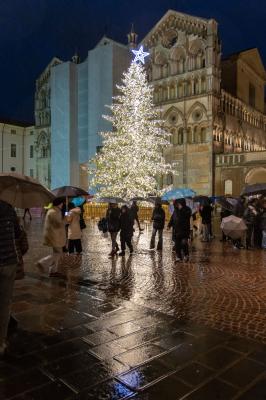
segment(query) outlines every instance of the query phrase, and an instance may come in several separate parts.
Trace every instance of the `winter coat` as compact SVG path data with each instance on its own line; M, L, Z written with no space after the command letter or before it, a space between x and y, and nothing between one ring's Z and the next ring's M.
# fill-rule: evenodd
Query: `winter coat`
M121 231L120 232L122 236L128 236L132 237L133 235L133 230L134 220L130 211L129 209L129 211L124 213L122 211L120 218L120 227Z
M266 231L266 210L265 208L260 216L260 228L262 231Z
M202 219L202 224L209 224L211 223L212 213L212 207L209 205L204 205L202 209L200 211L200 215Z
M21 234L21 232L16 213L13 207L7 203L0 200L0 267L19 263L18 262L18 257L16 249L16 240L18 240Z
M173 234L174 238L189 238L190 234L190 227L191 209L187 206L185 206L180 209L176 208L174 212L171 217L170 221L168 225L169 229L171 226L173 229Z
M154 209L152 214L153 228L156 229L164 229L165 223L165 212L162 207L161 205L156 205Z
M44 235L44 240L43 244L52 247L56 248L56 247L60 248L64 247L66 243L66 239L65 224L60 208L56 207L52 207L52 208L48 210L45 220L43 237Z
M136 204L132 204L131 208L130 209L131 214L134 220L135 219L136 219L138 215L139 208Z
M254 225L256 222L257 216L258 214L255 208L254 207L249 205L244 212L243 217L244 220L247 225Z
M115 232L119 232L120 228L120 218L121 212L120 208L116 207L118 208L108 208L106 216L108 225L108 230L110 233Z
M70 210L69 215L67 218L68 226L68 239L73 240L81 239L82 233L80 225L81 208L77 207Z
M245 206L243 202L242 201L238 201L234 209L233 214L234 215L240 218L242 218L245 211Z

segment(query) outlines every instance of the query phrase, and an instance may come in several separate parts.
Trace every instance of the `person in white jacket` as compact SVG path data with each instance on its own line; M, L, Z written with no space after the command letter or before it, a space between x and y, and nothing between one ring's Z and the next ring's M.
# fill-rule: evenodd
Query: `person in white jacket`
M45 257L38 261L37 266L43 270L44 267L48 268L50 277L58 277L62 275L58 271L59 262L62 255L63 249L66 243L65 220L62 214L63 200L59 199L55 199L53 202L53 207L49 209L46 215L44 227L44 231L43 235L44 239L43 244L47 246L52 247L53 252L50 256Z
M74 203L69 203L69 212L66 218L67 218L68 228L68 248L69 254L72 254L76 252L80 256L82 252L82 246L81 241L82 231L80 225L81 210L79 207L75 207Z

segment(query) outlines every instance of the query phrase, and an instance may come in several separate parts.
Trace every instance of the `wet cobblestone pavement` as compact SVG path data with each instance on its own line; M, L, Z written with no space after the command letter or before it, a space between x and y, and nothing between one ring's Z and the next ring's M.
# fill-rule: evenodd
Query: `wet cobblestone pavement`
M41 223L36 221L26 227L29 233L31 249L25 259L26 279L16 282L13 305L13 313L19 322L19 329L11 339L10 351L5 361L0 362L0 399L51 399L103 399L118 400L122 399L147 400L167 399L210 400L266 400L266 254L262 251L233 250L229 244L221 244L217 238L211 243L202 243L196 239L193 243L191 261L187 263L175 263L171 247L170 233L165 232L163 253L149 252L150 227L146 227L143 235L135 235L134 244L136 251L132 257L108 259L110 248L109 240L102 238L95 224L89 225L84 236L84 254L81 260L74 257L64 257L61 268L67 275L67 280L49 279L45 274L40 275L34 264L38 259L47 254L47 249L41 245Z

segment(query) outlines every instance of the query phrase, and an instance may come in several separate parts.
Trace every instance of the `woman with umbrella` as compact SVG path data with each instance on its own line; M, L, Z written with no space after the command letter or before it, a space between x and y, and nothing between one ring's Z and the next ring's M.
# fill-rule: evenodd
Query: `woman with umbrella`
M108 226L108 230L110 234L112 243L112 250L109 255L110 257L114 257L117 253L119 251L119 247L117 241L116 241L118 233L120 229L120 219L121 211L117 203L109 203L109 206L107 210L106 217Z
M66 243L65 219L62 216L62 208L64 204L62 198L58 198L53 201L53 207L48 210L45 220L44 229L44 245L51 247L53 251L52 255L45 257L36 264L42 268L46 266L49 270L49 277L60 277L63 275L58 272L59 262L62 255L63 249Z

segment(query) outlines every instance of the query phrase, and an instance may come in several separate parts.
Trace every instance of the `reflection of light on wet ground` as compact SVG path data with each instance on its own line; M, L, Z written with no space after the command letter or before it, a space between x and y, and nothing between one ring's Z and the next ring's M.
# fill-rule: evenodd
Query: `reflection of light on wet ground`
M151 234L151 226L146 224L143 235L135 232L133 242L135 251L131 258L127 252L125 257L107 258L111 248L110 239L103 237L94 223L88 223L88 228L84 231L83 242L83 257L79 261L74 257L65 256L63 261L62 270L66 272L68 277L66 287L70 290L73 284L85 288L96 298L107 298L109 303L114 303L121 307L129 301L178 317L198 321L219 329L232 330L251 337L258 334L266 338L266 317L264 312L266 279L265 261L266 255L263 251L235 251L230 244L219 243L219 237L210 243L203 243L197 238L192 242L191 261L187 263L175 263L175 256L172 252L171 232L165 230L164 237L164 248L162 253L148 250ZM35 261L47 254L49 250L42 245L41 231L42 227L40 223L35 222L28 227L31 248L29 253L25 258L25 269L36 274ZM73 302L80 304L83 300L77 295ZM247 317L250 322L249 329L246 323Z

